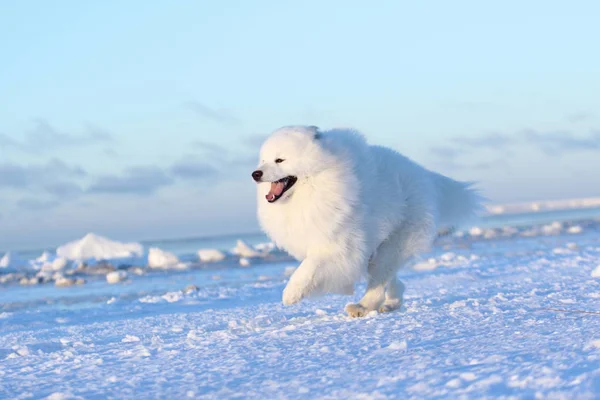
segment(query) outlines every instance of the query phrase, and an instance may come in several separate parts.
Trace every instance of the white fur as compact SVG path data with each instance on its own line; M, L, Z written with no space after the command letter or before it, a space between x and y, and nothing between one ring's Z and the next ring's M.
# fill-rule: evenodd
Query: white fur
M361 316L373 310L389 311L400 306L403 284L396 281L396 271L416 256L429 249L440 229L451 229L475 214L480 204L480 197L466 184L429 171L391 149L367 144L364 137L355 131L342 129L323 131L311 126L288 126L275 131L264 143L260 152L260 163L257 169L263 172L262 181L257 185L258 217L261 226L277 245L302 262L290 279L283 293L283 304L293 304L310 295L326 293L353 293L354 284L365 276L368 281L367 293L358 304L347 306L346 310L352 316ZM270 188L270 182L295 175L298 179L293 187L273 204L264 199ZM274 163L277 158L284 159L282 163Z

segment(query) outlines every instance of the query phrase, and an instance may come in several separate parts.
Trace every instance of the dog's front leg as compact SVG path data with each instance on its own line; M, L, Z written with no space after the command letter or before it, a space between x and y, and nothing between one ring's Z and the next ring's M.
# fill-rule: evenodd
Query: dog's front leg
M316 287L315 276L316 263L310 258L306 258L294 272L283 292L282 300L284 305L289 305L297 303L305 297L309 296Z

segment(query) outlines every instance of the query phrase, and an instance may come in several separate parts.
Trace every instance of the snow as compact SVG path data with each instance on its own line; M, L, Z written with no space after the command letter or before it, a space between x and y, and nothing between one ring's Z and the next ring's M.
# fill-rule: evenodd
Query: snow
M197 251L197 255L200 261L206 263L214 262L218 262L224 260L226 256L225 255L224 253L219 250L215 249L201 249Z
M82 277L67 268L51 272L57 281L72 280L69 287L8 285L0 287L0 398L203 398L207 399L404 398L542 398L589 399L600 398L600 278L600 239L600 222L585 222L553 224L517 228L484 228L441 239L432 252L419 261L428 268L400 271L399 276L407 287L402 309L384 314L373 313L362 319L350 319L342 310L347 303L358 300L366 285L360 282L354 296L320 296L289 307L281 305L282 289L298 264L288 259L250 258L250 265L242 269L237 258L213 266L204 264L184 270L149 270L141 276L131 272L135 268L107 270L85 284L75 284ZM127 273L127 284L108 285L108 276ZM581 226L580 233L569 233L570 226ZM55 261L51 253L43 262Z
M123 258L138 257L142 256L143 252L143 246L138 243L124 243L116 241L91 233L89 233L81 239L70 242L57 248L56 253L59 256L69 260L107 260Z

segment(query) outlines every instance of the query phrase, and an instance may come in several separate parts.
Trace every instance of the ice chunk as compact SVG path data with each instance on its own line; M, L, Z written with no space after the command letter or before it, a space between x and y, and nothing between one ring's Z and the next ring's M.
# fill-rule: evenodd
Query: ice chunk
M59 247L56 252L58 256L62 257L69 260L85 260L90 259L101 260L105 260L121 258L140 257L143 253L143 246L138 243L124 243L112 240L89 232L83 239L73 241Z

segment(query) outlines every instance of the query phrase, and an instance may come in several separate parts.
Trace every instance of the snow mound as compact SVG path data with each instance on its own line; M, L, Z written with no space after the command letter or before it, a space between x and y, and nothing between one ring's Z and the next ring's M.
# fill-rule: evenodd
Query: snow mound
M10 266L12 257L10 252L5 253L3 256L0 260L0 268L6 268Z
M243 258L252 258L263 257L265 254L258 251L253 248L241 240L238 240L236 246L232 251L235 254Z
M181 263L178 257L171 253L157 248L150 248L148 255L148 267L153 268L185 268L185 264Z
M116 241L91 233L89 233L81 239L67 243L59 247L56 251L57 255L68 260L86 260L90 259L101 260L106 260L123 258L138 257L142 256L143 252L143 246L138 243L124 243Z
M253 247L257 250L264 253L269 253L275 250L276 247L274 243L272 242L268 242L264 243L260 243Z
M219 250L215 249L200 249L197 253L198 257L201 262L209 263L210 262L217 262L222 261L226 257L224 253Z
M469 234L474 237L481 236L483 233L484 232L482 228L478 227L473 227L469 230Z
M249 259L245 257L241 257L239 261L240 266L244 267L248 267L252 264L251 263Z
M120 271L115 271L111 272L106 275L106 279L109 284L115 284L124 281L127 277L127 273L122 270L118 270Z
M66 258L58 257L53 260L44 262L41 268L42 271L58 271L62 270L66 267L68 266L69 262Z
M0 269L3 268L21 269L27 266L28 262L22 258L18 253L14 252L8 251L0 258Z
M47 251L44 251L39 257L34 260L35 263L43 264L47 262L51 261L52 257L53 257L51 253Z
M544 235L548 235L548 236L552 235L556 235L560 234L563 228L563 224L561 222L555 221L552 223L547 225L543 225L541 229Z

